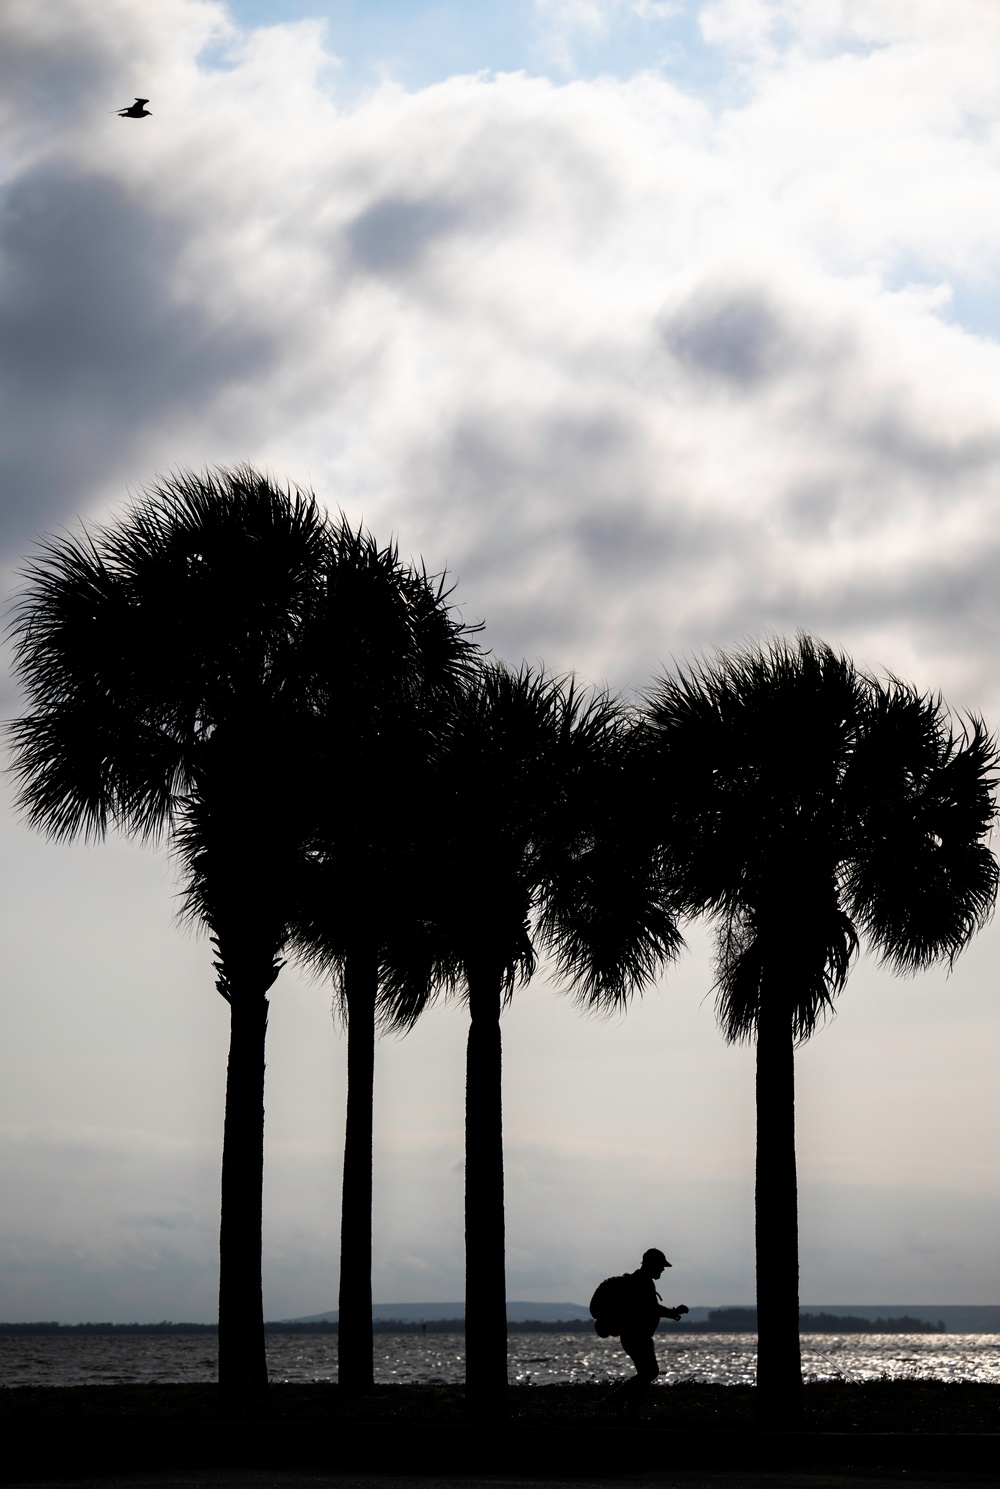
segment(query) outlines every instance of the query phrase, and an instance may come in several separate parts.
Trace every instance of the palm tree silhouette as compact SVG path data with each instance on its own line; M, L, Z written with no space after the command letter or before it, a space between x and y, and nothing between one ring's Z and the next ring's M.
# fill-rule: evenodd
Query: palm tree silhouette
M955 958L991 912L997 884L997 865L985 841L993 819L995 743L976 717L956 736L939 697L924 695L894 679L882 684L824 644L802 635L794 644L779 641L763 649L751 646L657 682L649 697L645 748L650 806L658 813L666 876L690 912L708 914L718 923L716 992L721 1026L730 1041L757 1039L756 1223L759 1387L764 1412L777 1420L795 1417L801 1397L798 1313L797 1191L794 1134L794 1046L811 1035L843 987L862 935L890 968L903 974Z
M344 1271L348 1360L354 1318L371 1351L371 1014L376 968L365 932L375 824L401 810L414 731L426 731L449 675L467 651L440 587L342 519L330 525L311 496L278 488L248 467L201 476L179 475L150 490L117 525L80 538L48 542L28 569L28 586L15 617L16 662L33 711L15 725L15 765L27 820L55 837L103 837L110 824L142 839L167 834L185 876L185 914L210 930L217 953L217 984L231 1011L220 1239L219 1378L226 1411L258 1410L266 1388L260 1274L260 1191L263 1155L263 1067L269 990L302 924L336 821L348 872L340 875L350 932L344 942L344 996L350 1011L354 1130L368 1083L368 1164L359 1157L359 1141L348 1141ZM350 1210L364 1209L368 1183L368 1243Z
M324 518L312 496L280 488L248 467L197 475L181 473L149 489L115 524L75 537L48 540L25 570L28 583L15 612L16 665L31 711L12 726L21 805L30 824L58 839L103 838L111 825L146 842L166 835L183 871L186 914L209 928L217 954L217 988L229 1006L231 1029L223 1152L220 1245L219 1379L224 1410L244 1414L260 1409L266 1388L261 1288L261 1207L264 1055L269 989L278 975L288 930L289 900L314 792L298 766L307 748L314 703L303 638L319 623L331 542Z
M362 1394L374 1385L372 1315L372 1150L375 1029L405 1030L415 1022L432 992L430 968L421 955L412 910L417 878L427 871L426 823L420 805L453 696L478 655L469 635L477 630L454 617L444 579L401 563L394 544L380 550L371 538L342 529L339 539L351 562L341 562L331 593L327 673L331 684L323 709L326 732L321 766L329 785L316 807L308 854L300 880L290 944L301 959L333 977L339 1013L348 1031L348 1089L343 1183L337 1377L342 1391Z
M450 877L425 875L413 907L423 926L415 932L411 965L419 961L421 932L430 980L462 991L469 1008L466 1099L466 1408L477 1419L502 1417L506 1410L507 1378L501 1014L516 985L533 975L539 948L552 950L559 972L588 998L624 998L675 953L680 943L657 876L610 846L606 828L616 775L621 773L627 723L620 708L603 693L588 693L525 667L516 673L494 662L483 667L449 716L447 740L438 759L433 813L439 826L438 852L443 863L458 866ZM395 991L394 968L386 968L387 996ZM625 872L626 894L614 876Z

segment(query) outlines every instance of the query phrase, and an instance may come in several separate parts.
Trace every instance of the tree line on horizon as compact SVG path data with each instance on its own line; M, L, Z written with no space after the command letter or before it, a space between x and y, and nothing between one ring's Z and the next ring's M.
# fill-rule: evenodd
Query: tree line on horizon
M152 1324L99 1322L65 1324L54 1321L0 1323L0 1338L51 1335L217 1335L219 1324L163 1321ZM943 1319L935 1323L909 1315L875 1319L854 1315L800 1312L799 1333L948 1333ZM697 1333L717 1332L755 1333L757 1329L757 1309L735 1307L710 1310L704 1320L661 1321L668 1332ZM418 1321L378 1317L373 1319L373 1334L465 1334L465 1317L443 1317ZM592 1332L594 1320L580 1317L565 1320L507 1319L507 1333L543 1333ZM265 1334L318 1335L338 1335L339 1327L337 1320L281 1320L264 1322Z
M20 807L30 824L56 839L102 839L111 827L144 841L166 840L182 872L184 917L207 929L230 1022L220 1219L219 1380L223 1412L248 1417L263 1410L267 1386L261 1282L264 1063L269 991L288 957L329 976L347 1029L348 1090L342 1204L339 1358L340 1389L360 1394L373 1388L371 1265L373 1071L376 1031L409 1028L437 995L462 997L468 1009L465 1196L467 1408L478 1420L504 1416L507 1386L500 1015L545 954L554 974L585 1008L620 1008L667 969L683 946L682 925L704 916L717 928L716 999L724 1037L756 1045L758 1394L771 1419L791 1420L800 1406L797 1192L794 1135L794 1051L831 1009L862 941L898 974L954 959L993 910L998 868L989 846L998 747L980 717L953 722L940 697L867 672L811 636L747 645L654 679L638 706L535 667L510 668L488 656L451 604L447 582L321 508L313 495L241 466L172 476L149 488L113 523L45 541L28 563L14 613L15 666L28 706L11 728Z

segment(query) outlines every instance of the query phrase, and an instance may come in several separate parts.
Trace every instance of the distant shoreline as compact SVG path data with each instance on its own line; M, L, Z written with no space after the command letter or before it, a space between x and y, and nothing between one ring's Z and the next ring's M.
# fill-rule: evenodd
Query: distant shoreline
M13 1323L0 1322L0 1338L68 1336L75 1337L218 1335L218 1325L213 1323L175 1322L165 1320L154 1323L118 1323L104 1322L65 1324L52 1321ZM907 1314L869 1319L862 1316L804 1312L800 1315L800 1333L809 1334L949 1333L943 1320L929 1320ZM756 1333L756 1309L747 1308L727 1308L711 1311L706 1319L675 1323L663 1320L663 1332L673 1334ZM375 1318L372 1331L378 1335L415 1334L465 1334L464 1317L418 1320ZM591 1333L594 1327L592 1319L576 1318L561 1320L520 1319L508 1321L508 1333ZM291 1321L265 1321L265 1335L338 1335L339 1328L337 1320Z

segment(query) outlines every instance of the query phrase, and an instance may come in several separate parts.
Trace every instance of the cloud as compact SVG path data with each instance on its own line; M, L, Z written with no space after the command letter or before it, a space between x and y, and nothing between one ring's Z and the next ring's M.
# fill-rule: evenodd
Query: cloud
M157 427L197 418L206 399L215 400L220 388L268 375L271 348L268 334L234 324L211 324L201 307L169 293L183 239L177 225L141 208L115 179L41 166L19 177L6 191L0 233L0 343L3 347L0 389L10 429L0 473L6 495L5 524L10 538L29 538L42 523L64 517L67 504L110 461L122 464Z
M841 0L833 5L821 0L709 0L699 11L699 24L709 40L746 50L748 45L767 46L772 57L788 51L790 44L809 55L824 57L851 46L873 48L918 40L963 47L970 42L995 42L1000 36L1000 23L973 0L959 0L945 8L931 0Z
M460 216L441 202L413 200L402 197L389 197L373 204L351 223L346 235L351 251L361 266L374 274L388 274L405 269L440 245L441 239L449 232L462 226Z
M3 10L4 49L0 55L0 125L4 132L8 164L28 162L52 146L72 152L80 120L131 102L128 89L133 82L140 90L175 83L207 46L233 34L224 6L211 0L158 0L155 8L136 5L133 0L107 0L97 14L81 4L58 2L41 10L29 0L10 0Z
M683 8L679 0L534 0L534 12L539 34L538 49L551 65L563 72L572 73L577 69L577 45L604 41L615 26L632 23L665 22L675 19Z
M75 1321L81 1306L97 1310L88 1316L123 1321L168 1316L179 1298L185 1297L198 1316L213 1317L217 1272L217 1158L210 1145L179 1141L137 1129L101 1128L89 1124L48 1122L0 1127L0 1174L9 1205L0 1242L0 1313L9 1321L55 1317Z
M795 358L794 339L779 312L767 303L766 293L755 293L747 286L734 291L703 295L688 302L665 326L664 333L669 350L688 368L714 378L748 387L789 369Z
M13 556L31 532L104 505L166 465L252 458L289 473L460 576L460 600L487 619L493 645L638 685L661 657L776 627L814 625L862 656L961 690L960 702L993 702L982 636L995 622L990 594L1000 435L994 397L1000 347L949 319L950 289L991 274L1000 223L978 206L996 183L991 148L1000 47L951 48L941 85L929 100L925 72L943 36L932 11L869 7L830 32L814 6L732 4L703 12L706 33L724 47L756 28L785 41L759 63L745 100L714 112L661 76L556 85L522 76L459 78L412 93L388 85L339 110L326 82L331 60L314 23L237 33L219 9L190 0L149 8L118 1L111 25L79 0L58 0L63 27L21 5L6 14L5 56L16 55L33 139L13 124L0 215L0 298L8 405L4 537ZM127 79L156 77L153 119L133 123L108 115ZM62 92L66 34L80 38L80 87ZM198 63L208 42L230 48L224 69Z

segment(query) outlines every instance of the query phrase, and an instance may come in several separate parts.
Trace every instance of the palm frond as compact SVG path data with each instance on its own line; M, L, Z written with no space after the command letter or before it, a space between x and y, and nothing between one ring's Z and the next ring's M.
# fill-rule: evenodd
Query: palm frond
M111 822L126 832L155 836L170 820L180 795L190 788L199 745L220 723L240 721L241 727L268 709L277 711L296 688L296 653L302 629L308 625L328 540L322 515L312 496L279 489L246 467L228 471L178 475L145 492L118 523L42 545L23 573L27 583L12 612L15 667L30 709L14 728L14 770L20 785L20 804L34 825L62 836L103 833Z
M892 679L883 684L823 643L803 636L724 654L660 680L646 699L646 716L639 735L653 827L659 839L673 903L688 914L708 914L719 926L716 994L721 1023L730 1039L750 1038L765 1001L785 1003L796 1037L805 1039L832 1008L864 934L895 970L912 970L956 955L992 911L998 869L985 841L994 815L996 745L978 719L953 734L943 702Z
M557 767L561 788L556 803L561 817L552 871L547 874L539 915L539 940L554 953L558 972L584 1006L609 1010L623 1005L657 978L684 946L678 925L679 908L673 901L656 836L649 831L642 777L638 769L640 729L634 716L603 690L583 695L566 692L568 727L564 728Z
M997 864L987 842L994 819L998 758L996 740L977 716L964 721L955 732L940 697L924 695L894 679L875 692L869 724L851 783L859 829L855 849L844 871L844 894L856 920L886 964L901 973L917 971L943 959L951 963L992 913L998 882Z
M812 903L801 892L786 908L778 923L761 926L745 907L735 908L720 924L717 938L715 991L717 1018L727 1041L739 1044L754 1039L762 1006L779 1004L785 1011L795 1041L805 1042L822 1022L834 1013L835 999L842 990L859 947L858 935L850 919L841 909L834 894L819 894Z

